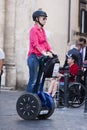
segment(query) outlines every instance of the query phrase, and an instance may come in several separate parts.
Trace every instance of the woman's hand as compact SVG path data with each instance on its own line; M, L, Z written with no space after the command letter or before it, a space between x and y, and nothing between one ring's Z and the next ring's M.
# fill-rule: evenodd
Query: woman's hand
M46 52L49 57L52 58L53 56L51 52Z
M64 76L63 74L59 73L57 74L57 78L60 78Z
M48 56L48 57L52 58L53 56L51 52L47 52L43 51L42 53L44 56Z

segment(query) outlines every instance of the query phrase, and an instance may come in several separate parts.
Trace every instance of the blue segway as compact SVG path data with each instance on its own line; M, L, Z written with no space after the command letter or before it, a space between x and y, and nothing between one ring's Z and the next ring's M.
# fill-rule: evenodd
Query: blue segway
M18 115L22 118L26 120L30 120L38 118L39 119L46 119L50 117L53 113L55 108L55 105L53 97L47 93L43 91L43 90L45 79L46 78L52 77L52 75L55 76L53 75L57 70L58 72L59 67L59 63L60 63L56 55L53 55L53 58L43 57L40 58L40 67L37 80L35 85L37 89L35 93L31 93L27 92L19 97L16 104L16 108ZM56 64L56 68L55 66Z

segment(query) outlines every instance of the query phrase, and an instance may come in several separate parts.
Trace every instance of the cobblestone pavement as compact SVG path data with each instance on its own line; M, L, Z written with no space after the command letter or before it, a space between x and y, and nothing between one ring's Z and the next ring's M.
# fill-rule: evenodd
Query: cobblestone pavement
M0 130L35 130L33 129L38 130L87 130L87 114L84 113L84 104L82 107L78 108L56 108L53 114L49 119L45 120L38 120L26 121L20 118L17 113L16 110L16 102L18 98L23 92L21 91L1 91L0 96Z

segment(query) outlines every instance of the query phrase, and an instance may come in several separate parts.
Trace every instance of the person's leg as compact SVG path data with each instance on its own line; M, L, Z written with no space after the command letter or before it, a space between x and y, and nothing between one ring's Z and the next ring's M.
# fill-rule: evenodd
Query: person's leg
M51 96L53 88L55 80L54 82L54 79L52 79L50 85L48 89L48 92Z
M48 90L48 93L52 95L52 97L54 97L57 90L58 84L58 83L57 79L52 79L51 82L50 86Z
M28 92L32 92L33 94L35 87L35 85L37 78L39 70L39 63L37 57L35 55L31 55L28 59L27 61L29 70L29 75L30 75L28 84L26 89Z
M64 82L59 82L59 103L60 107L62 105L64 105Z
M3 70L1 70L0 79L0 90L1 88L1 82L2 78Z
M1 86L1 74L0 76L0 88Z
M58 82L59 81L55 80L52 92L52 97L54 97L57 91L58 83Z
M1 74L0 76L0 91L1 89Z

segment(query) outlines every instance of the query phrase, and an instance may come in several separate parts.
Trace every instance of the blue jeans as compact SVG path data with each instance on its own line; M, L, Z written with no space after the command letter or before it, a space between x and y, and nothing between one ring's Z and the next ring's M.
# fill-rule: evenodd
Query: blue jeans
M37 89L36 88L35 84L38 76L39 68L39 61L36 55L35 54L31 54L28 58L27 60L27 64L29 69L29 75L30 75L28 84L26 90L28 91L26 92L31 92L32 93L36 92Z
M1 74L0 76L0 88L1 86Z

